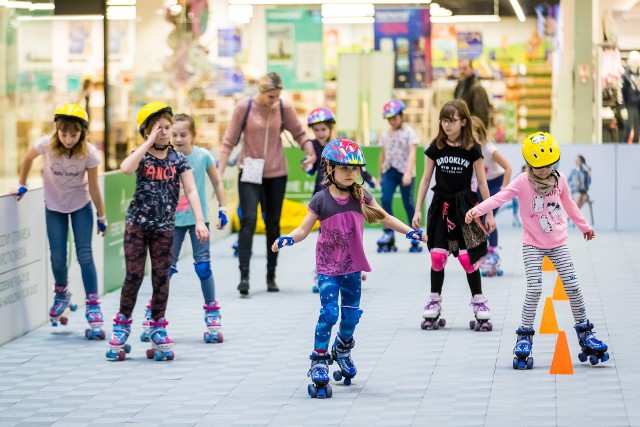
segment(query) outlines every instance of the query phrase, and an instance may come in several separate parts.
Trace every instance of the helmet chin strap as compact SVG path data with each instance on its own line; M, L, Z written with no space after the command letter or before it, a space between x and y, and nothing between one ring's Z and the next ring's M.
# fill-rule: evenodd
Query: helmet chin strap
M351 187L353 186L353 184L347 187L344 187L340 186L334 178L333 175L333 171L332 173L327 175L331 183L336 186L337 189L344 192L349 192Z
M163 151L169 148L170 146L173 150L173 146L170 144L166 144L168 145L158 147L154 142L153 148L159 151Z

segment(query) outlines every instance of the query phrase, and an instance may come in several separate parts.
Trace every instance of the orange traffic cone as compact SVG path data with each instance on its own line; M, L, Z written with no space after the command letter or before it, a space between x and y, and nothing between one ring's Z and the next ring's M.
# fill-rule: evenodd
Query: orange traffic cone
M545 303L542 318L539 334L555 334L559 331L552 299L551 297L547 297Z
M574 373L565 331L559 331L554 354L550 369L550 374L565 374L570 375Z
M553 264L549 258L545 256L543 259L542 267L542 271L555 271L555 268Z
M569 300L568 296L564 288L563 283L559 275L556 280L553 295L553 300Z

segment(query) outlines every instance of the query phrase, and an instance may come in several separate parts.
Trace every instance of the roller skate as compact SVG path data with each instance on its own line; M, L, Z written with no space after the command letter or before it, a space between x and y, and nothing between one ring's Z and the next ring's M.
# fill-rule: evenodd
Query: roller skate
M126 354L130 353L131 349L130 345L126 343L131 331L131 327L132 319L127 319L125 315L121 313L117 313L113 320L114 320L113 330L111 338L108 344L110 348L107 350L106 355L107 359L114 360L118 360L122 361L126 359Z
M236 240L232 246L233 251L233 255L234 257L238 257L238 240Z
M175 356L172 350L173 346L173 341L168 336L166 330L168 323L164 317L157 320L150 319L150 340L152 347L145 352L148 359L155 359L156 361L160 361L166 358L168 360L173 360Z
M412 239L411 240L411 246L409 250L409 252L414 253L418 253L422 252L423 249L421 245L422 242L420 240Z
M219 312L220 308L217 304L217 301L213 301L209 303L204 305L203 308L205 311L205 321L208 332L204 332L204 340L206 343L210 343L214 342L221 343L223 342L223 335L221 331L221 317Z
M587 320L583 323L574 326L578 337L579 343L582 350L578 356L580 362L584 362L588 360L592 365L596 365L600 362L598 361L605 362L609 360L608 347L606 344L596 338L593 332L594 325Z
M331 355L325 351L320 353L315 350L310 356L311 362L311 366L307 374L314 383L308 385L308 393L311 398L328 398L332 397L332 389L329 383L329 370L328 365L332 363Z
M383 234L377 242L378 247L377 251L378 253L385 252L397 252L397 247L395 246L395 242L394 231L390 229L384 229Z
M475 319L470 321L470 329L474 329L476 331L482 331L480 330L488 331L492 331L492 323L490 322L491 314L489 308L486 306L487 300L483 295L480 294L473 297L470 304L473 308Z
M496 252L494 247L489 247L487 255L480 260L480 272L483 277L487 277L502 276L504 271L500 268L500 255Z
M424 330L431 329L436 330L446 325L446 321L444 318L440 318L442 309L441 308L441 303L442 299L440 294L432 293L423 313L423 320L420 327Z
M103 316L100 307L99 297L97 293L93 293L86 296L86 311L85 315L90 327L91 328L85 330L85 337L90 340L97 339L104 340L106 336L105 333L102 329L103 323L104 325Z
M143 330L143 331L140 336L140 340L143 342L149 342L149 336L151 316L151 298L145 308L145 319L142 324Z
M67 284L61 285L55 284L54 291L55 295L53 304L49 311L50 321L53 327L58 326L58 322L63 325L68 324L68 318L62 315L67 308L71 311L77 311L77 305L71 303L71 299L72 295L70 291L67 290Z
M532 352L532 342L535 332L532 327L521 327L516 330L517 336L517 341L513 353L514 353L513 364L513 369L525 370L526 369L532 369L534 362L534 358L529 356Z
M315 293L319 293L319 288L317 284L318 282L318 275L316 270L314 268L313 274L313 278L314 284L312 287L312 292Z
M335 381L339 381L343 380L345 386L351 385L351 379L356 376L357 370L351 358L351 349L355 346L355 341L353 338L349 341L345 341L337 334L331 350L331 356L337 363L341 371L333 371L333 377Z

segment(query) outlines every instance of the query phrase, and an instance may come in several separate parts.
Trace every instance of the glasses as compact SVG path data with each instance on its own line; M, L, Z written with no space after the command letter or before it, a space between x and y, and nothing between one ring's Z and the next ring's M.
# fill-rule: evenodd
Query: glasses
M441 118L440 123L442 126L448 126L453 124L461 120L462 119L442 119Z

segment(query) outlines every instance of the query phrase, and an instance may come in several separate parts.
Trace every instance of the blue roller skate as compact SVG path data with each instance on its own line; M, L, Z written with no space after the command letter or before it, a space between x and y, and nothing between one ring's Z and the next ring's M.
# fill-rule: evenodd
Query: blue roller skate
M238 257L238 240L236 240L232 246L233 251L233 255L234 257Z
M339 382L344 378L343 384L347 386L351 384L351 379L356 376L357 370L351 358L351 349L355 346L355 341L353 338L349 341L345 341L340 338L337 334L331 352L332 357L337 363L341 371L334 371L333 376L334 380Z
M414 253L418 253L422 252L423 249L421 245L422 242L420 240L412 239L411 240L411 246L409 250L409 252Z
M143 342L149 342L150 323L151 319L151 303L152 305L151 298L145 308L145 319L142 324L143 330L143 331L140 336L140 340Z
M514 350L513 369L525 370L526 369L532 369L534 362L534 358L529 356L532 352L532 338L535 333L534 329L531 327L521 327L516 330L517 336L517 341Z
M122 361L126 359L126 354L130 353L131 349L130 345L126 343L131 331L131 325L132 321L131 319L127 319L125 315L121 313L117 313L113 320L114 320L113 330L111 338L108 344L110 348L107 350L106 355L107 359L114 360L118 360Z
M102 313L100 307L99 297L97 293L93 293L86 296L86 311L85 315L90 327L91 328L85 330L85 337L90 340L97 339L104 340L106 336L102 327L104 323Z
M583 323L574 326L578 337L579 343L582 350L578 356L581 362L589 361L592 365L596 365L600 362L598 361L605 362L609 360L608 347L606 344L596 338L593 332L594 325L587 320Z
M504 271L500 268L500 255L496 252L494 247L489 247L487 255L480 260L480 272L483 277L487 277L502 276Z
M446 325L446 320L443 318L441 318L441 314L442 310L441 305L442 298L440 294L432 293L423 313L423 320L421 324L421 329L425 330L430 329L436 330Z
M63 325L68 324L68 318L62 315L67 308L71 311L77 311L77 305L71 303L72 294L67 288L67 284L59 285L61 284L55 284L54 290L55 294L53 304L49 311L50 321L53 326L58 326L58 322Z
M384 229L383 234L377 242L378 247L377 250L378 253L385 252L396 252L397 248L395 245L395 240L394 231L390 229Z
M313 274L313 278L314 284L312 287L312 292L315 293L319 293L319 288L317 284L318 282L318 275L316 270L314 268Z
M172 350L173 346L173 341L168 336L166 329L168 323L165 318L161 318L156 321L151 318L150 325L150 340L152 347L146 351L146 355L148 359L154 359L157 361L161 361L166 358L168 360L173 360L175 356Z
M469 324L471 329L478 331L492 331L492 323L490 322L491 314L490 310L486 304L488 301L482 294L478 294L471 299L470 305L473 309L475 320L471 320Z
M329 369L328 365L332 363L331 355L325 351L321 353L314 351L310 356L311 362L311 366L307 374L314 383L308 385L308 393L311 398L328 398L332 397L332 389L329 383Z
M207 343L213 343L211 342L219 343L223 343L223 335L221 331L221 325L220 306L216 303L218 302L214 301L204 305L203 308L205 311L205 321L208 332L204 332L204 341Z

